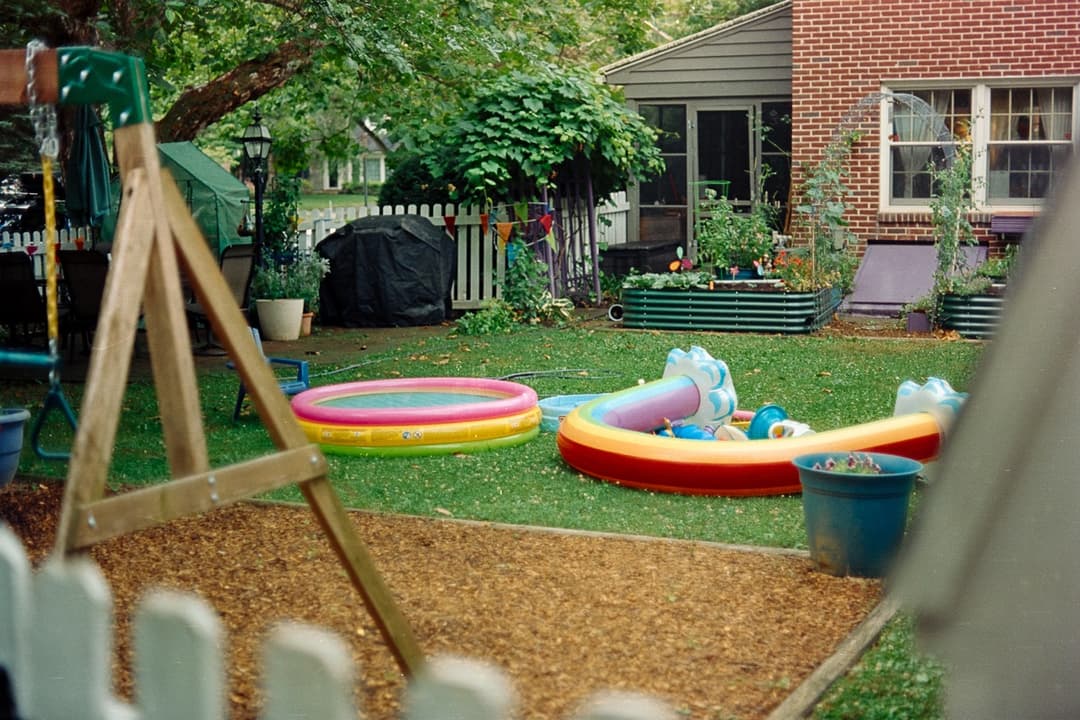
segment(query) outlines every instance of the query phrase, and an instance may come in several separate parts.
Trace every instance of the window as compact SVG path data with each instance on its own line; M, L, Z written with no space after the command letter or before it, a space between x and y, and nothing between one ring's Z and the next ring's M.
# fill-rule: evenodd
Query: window
M687 235L687 178L688 174L687 111L686 105L663 105L643 104L637 109L648 123L659 131L658 146L665 165L665 171L657 177L639 181L639 240L645 242L664 240L685 243Z
M383 166L381 157L365 157L363 161L364 175L364 182L377 183L383 181L382 172Z
M989 201L1042 198L1047 195L1056 171L1062 169L1071 152L1072 122L1072 88L1063 87L1041 88L993 88L990 93L990 135L988 150Z
M686 117L686 105L641 105L638 110L648 123L659 131L658 145L667 170L660 176L640 182L640 205L673 205L680 206L686 204L687 160Z
M924 204L931 197L931 169L942 169L957 148L957 141L964 142L970 140L971 104L971 90L930 90L896 94L892 101L891 141L891 198L894 204Z
M943 168L959 147L968 146L974 154L972 193L979 207L1037 206L1051 191L1056 178L1071 154L1075 119L1075 84L1033 85L1029 79L1024 87L975 84L969 87L887 88L884 106L882 205L897 208L926 207L932 192L932 170Z

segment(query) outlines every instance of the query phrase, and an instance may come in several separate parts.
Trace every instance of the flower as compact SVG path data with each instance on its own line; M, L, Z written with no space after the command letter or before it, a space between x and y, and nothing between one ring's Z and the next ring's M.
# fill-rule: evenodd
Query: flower
M813 469L838 473L861 474L882 474L882 468L875 462L870 454L853 452L848 454L846 458L839 458L830 457L826 459L824 463L815 462Z
M786 250L782 250L773 261L773 276L781 279L788 290L792 292L807 292L830 286L839 281L839 274L836 270L826 272L816 267L807 255Z

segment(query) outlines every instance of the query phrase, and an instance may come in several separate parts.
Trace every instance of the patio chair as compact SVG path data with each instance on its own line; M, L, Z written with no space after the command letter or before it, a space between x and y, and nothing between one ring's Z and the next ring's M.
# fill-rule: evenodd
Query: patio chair
M36 334L43 333L46 322L46 311L45 302L39 290L30 256L21 251L0 252L0 325L6 326L8 343L12 345L19 344L20 335L24 336L26 344L30 344Z
M69 303L64 333L65 343L69 342L69 358L74 351L74 337L78 335L82 337L84 353L88 353L92 342L91 338L97 327L106 280L109 269L109 258L104 254L94 250L60 250L58 254L64 285Z
M249 244L231 245L221 253L220 269L240 309L246 309L248 302L248 291L254 266L254 246ZM213 330L205 310L196 299L187 304L185 309L197 341L199 327L206 328L206 342L195 350L196 354L207 355L225 355L225 350L213 339Z
M282 366L296 369L296 377L282 377L277 380L282 391L288 398L310 388L308 361L266 356L263 350L260 334L258 328L250 328L254 340L260 354L272 366ZM241 378L233 415L234 421L239 419L247 389ZM230 361L226 366L235 369L234 364Z

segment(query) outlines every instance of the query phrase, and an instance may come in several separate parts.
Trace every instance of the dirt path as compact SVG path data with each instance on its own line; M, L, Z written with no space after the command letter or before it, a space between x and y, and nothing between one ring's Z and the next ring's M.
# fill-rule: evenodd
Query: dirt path
M507 671L520 697L521 716L533 720L564 720L590 691L613 688L640 690L665 699L685 717L696 720L763 718L823 662L881 599L880 581L830 577L814 570L805 555L792 552L745 552L710 544L562 532L356 512L351 515L425 654L452 653L490 661ZM258 642L273 622L289 618L328 627L347 639L360 672L357 693L369 720L397 719L403 680L379 634L306 508L243 503L103 543L90 551L113 589L116 621L116 685L121 696L131 696L130 619L135 602L149 586L166 586L203 595L221 616L228 635L231 718L253 720L259 707ZM19 480L0 491L0 516L22 539L35 563L51 550L61 495L60 485Z

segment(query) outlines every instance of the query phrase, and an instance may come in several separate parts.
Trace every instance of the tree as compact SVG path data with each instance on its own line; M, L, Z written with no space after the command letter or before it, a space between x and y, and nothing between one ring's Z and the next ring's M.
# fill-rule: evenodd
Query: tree
M369 107L368 116L382 116L388 111L416 110L418 96L438 104L461 94L491 72L529 65L535 57L590 63L610 59L612 53L632 52L645 48L644 25L634 20L651 13L655 2L635 3L628 0L579 0L555 6L521 0L445 3L430 0L349 2L345 0L111 0L53 0L46 4L29 0L8 0L0 26L17 44L39 36L49 45L96 45L143 57L151 81L158 136L162 141L191 140L238 108L284 88L294 90L281 99L282 105L308 93L326 101L332 88L352 85Z
M447 129L437 131L423 142L431 148L426 160L434 178L463 179L465 186L457 189L459 199L479 206L535 198L576 174L578 165L585 168L595 196L601 198L623 188L634 177L649 177L663 169L656 143L656 132L641 116L627 109L613 88L603 85L582 71L564 70L551 65L527 72L512 72L485 88Z
M424 137L425 162L437 184L445 188L459 180L463 185L452 190L463 203L481 207L485 213L495 204L513 205L515 220L530 232L548 271L549 294L560 299L579 289L600 296L595 205L636 178L650 177L664 169L656 142L657 134L641 115L627 109L616 91L583 71L566 70L550 65L507 74L483 89L451 124ZM585 288L575 265L573 247L585 247L583 236L587 236L591 288ZM545 207L530 218L527 205L531 202Z

